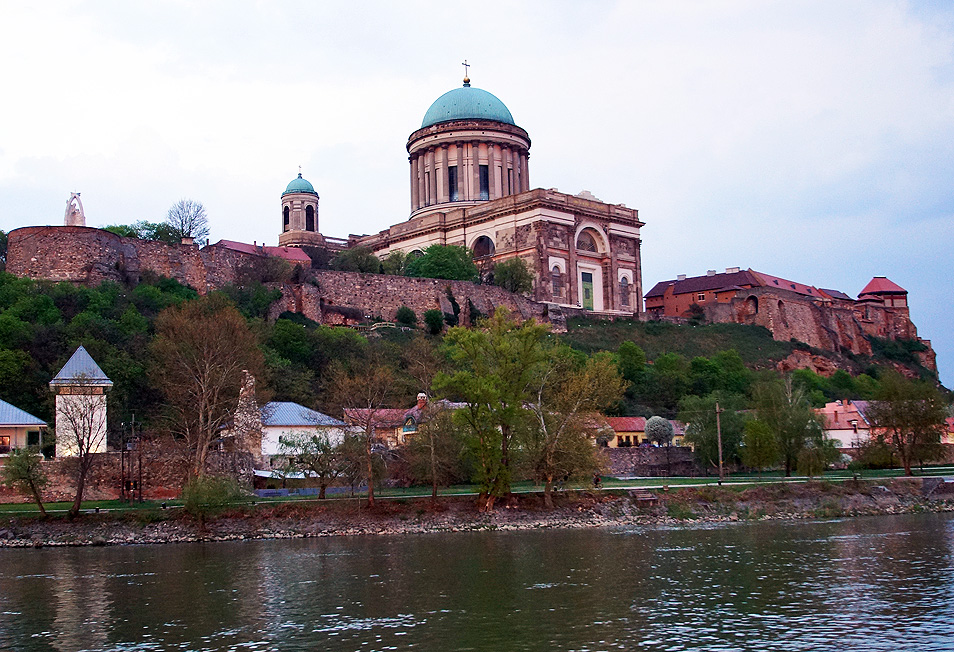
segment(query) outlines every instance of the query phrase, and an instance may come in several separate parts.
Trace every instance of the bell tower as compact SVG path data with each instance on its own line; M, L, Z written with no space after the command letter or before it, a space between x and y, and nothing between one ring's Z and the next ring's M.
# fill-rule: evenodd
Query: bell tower
M324 243L318 229L318 207L319 197L312 184L303 178L300 171L298 176L289 183L281 196L282 212L282 230L279 239L279 246L319 246Z

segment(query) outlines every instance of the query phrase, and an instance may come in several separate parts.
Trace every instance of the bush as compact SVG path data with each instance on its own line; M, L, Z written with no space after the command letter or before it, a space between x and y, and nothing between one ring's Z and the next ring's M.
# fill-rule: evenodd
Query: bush
M183 489L182 496L184 508L186 512L202 521L207 515L215 513L237 502L245 500L248 496L246 489L237 481L233 478L222 476L201 476L191 478Z
M400 324L411 327L416 327L417 323L417 317L415 312L407 306L403 305L396 311L396 321Z
M428 332L432 335L438 335L443 329L444 317L442 311L435 309L424 312L424 321Z
M494 284L511 292L518 293L528 293L532 290L533 284L533 276L526 262L521 258L512 258L496 264L494 268Z

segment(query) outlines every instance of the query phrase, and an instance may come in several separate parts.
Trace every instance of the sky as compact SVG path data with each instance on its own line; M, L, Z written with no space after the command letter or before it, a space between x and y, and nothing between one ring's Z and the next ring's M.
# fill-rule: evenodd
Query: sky
M658 281L737 266L856 295L874 275L885 275L909 291L912 319L937 352L941 379L949 387L954 379L954 284L951 279L954 233L954 3L926 1L613 1L481 2L195 2L11 2L0 6L0 229L61 223L70 192L81 192L88 226L163 220L169 207L183 197L201 201L208 211L212 239L276 244L281 228L280 194L300 169L320 194L319 229L327 236L373 233L408 218L410 201L406 142L435 98L460 85L466 58L473 85L497 95L531 137L530 185L573 193L586 189L604 201L638 208L642 222L643 278L647 290Z

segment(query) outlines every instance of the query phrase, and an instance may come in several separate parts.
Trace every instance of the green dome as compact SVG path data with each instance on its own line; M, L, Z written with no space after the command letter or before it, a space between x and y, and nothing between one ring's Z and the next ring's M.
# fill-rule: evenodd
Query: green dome
M471 86L466 81L464 86L445 93L434 102L427 111L422 122L421 128L448 121L466 119L482 119L515 125L512 115L504 103L491 93Z
M310 182L302 178L301 172L299 173L297 178L293 179L287 186L285 190L282 194L283 195L294 193L307 193L317 195L316 191Z

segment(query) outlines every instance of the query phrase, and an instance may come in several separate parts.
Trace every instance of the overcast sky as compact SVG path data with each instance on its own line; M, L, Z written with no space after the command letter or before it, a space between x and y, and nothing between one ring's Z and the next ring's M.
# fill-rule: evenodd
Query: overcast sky
M168 207L183 196L201 201L208 210L213 238L275 244L281 227L280 194L301 167L320 195L319 230L330 236L376 232L409 216L407 141L433 100L461 83L463 59L470 61L472 84L498 95L531 138L531 185L574 193L586 189L605 201L638 208L643 222L643 272L646 290L658 281L736 265L855 295L875 275L885 275L910 291L911 317L937 350L942 381L954 380L954 286L951 277L954 239L954 3L921 1L531 2L144 2L3 2L0 11L0 229L61 223L70 191L81 192L89 226L163 220Z

